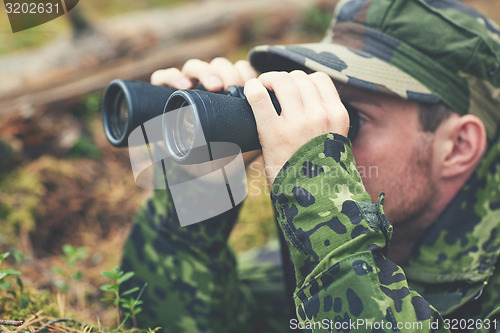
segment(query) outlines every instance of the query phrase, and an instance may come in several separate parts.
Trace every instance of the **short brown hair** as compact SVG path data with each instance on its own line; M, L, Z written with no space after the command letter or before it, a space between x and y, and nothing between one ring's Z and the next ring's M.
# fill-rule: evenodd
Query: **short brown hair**
M419 112L419 120L421 128L424 132L429 132L434 133L441 123L451 115L454 111L442 102L437 103L419 103L418 114Z

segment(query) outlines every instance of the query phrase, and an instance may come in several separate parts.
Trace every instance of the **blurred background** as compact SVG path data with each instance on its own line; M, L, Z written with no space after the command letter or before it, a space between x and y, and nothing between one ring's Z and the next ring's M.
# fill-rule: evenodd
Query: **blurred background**
M110 81L117 78L149 81L150 76L156 69L181 66L189 58L209 60L217 56L226 57L233 61L246 58L250 47L260 44L282 44L319 41L331 18L333 0L231 0L82 0L71 12L48 23L13 34L4 6L0 4L0 253L11 253L0 267L0 319L25 319L31 316L63 317L68 314L89 323L113 326L115 313L111 305L101 302L102 292L98 287L107 280L100 273L119 265L121 248L127 236L132 220L140 205L152 192L136 187L132 174L127 149L112 148L104 136L100 115L100 102L103 90ZM276 233L272 210L264 188L265 180L258 171L261 161L256 161L249 174L250 194L230 240L237 253L263 244ZM500 23L500 1L473 0L467 2ZM5 276L1 273L9 269L16 269Z

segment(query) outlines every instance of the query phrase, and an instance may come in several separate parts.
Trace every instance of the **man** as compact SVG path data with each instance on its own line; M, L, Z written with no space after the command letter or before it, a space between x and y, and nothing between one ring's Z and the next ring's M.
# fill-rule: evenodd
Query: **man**
M207 332L282 331L298 328L308 331L427 331L457 329L468 331L500 331L500 272L495 268L500 250L500 147L498 126L500 115L500 32L486 18L454 0L355 0L338 2L330 29L322 44L256 47L250 55L251 66L264 73L257 78L245 61L233 65L220 58L209 64L195 60L188 62L181 71L173 69L154 73L151 82L189 89L199 81L214 91L230 84L245 84L245 94L255 114L272 202L295 271L284 278L294 280L293 300L297 319L283 321L262 319L286 314L286 299L277 300L283 306L267 308L272 290L238 278L233 257L226 242L237 215L238 207L214 219L185 228L178 227L172 202L167 192L157 192L140 213L125 249L123 269L136 271L135 284L149 283L143 300L146 310L141 322L147 326L161 325L166 331ZM265 89L274 91L283 110L278 117ZM351 121L359 120L358 134L347 139ZM377 174L363 177L358 170L375 167Z

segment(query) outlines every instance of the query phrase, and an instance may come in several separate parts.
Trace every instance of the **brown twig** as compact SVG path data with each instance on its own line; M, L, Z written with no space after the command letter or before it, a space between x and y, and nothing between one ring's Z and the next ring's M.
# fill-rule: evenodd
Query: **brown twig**
M6 320L0 319L0 325L11 326L19 326L23 325L24 321L14 320Z
M34 333L39 333L47 329L48 328L52 328L54 324L62 322L68 322L80 325L83 325L83 323L82 323L70 318L60 318L62 319L58 319L52 320L43 325L37 329Z

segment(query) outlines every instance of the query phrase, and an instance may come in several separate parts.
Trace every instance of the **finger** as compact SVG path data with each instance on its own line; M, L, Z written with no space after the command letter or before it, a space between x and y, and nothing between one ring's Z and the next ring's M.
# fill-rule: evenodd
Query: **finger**
M248 81L253 78L255 78L259 75L251 65L249 61L242 60L235 62L234 66L239 73L242 78L244 83Z
M243 86L245 82L233 64L229 60L219 57L212 60L210 64L217 72L219 76L223 82L224 88L226 88L230 85Z
M302 110L303 108L301 96L297 86L291 78L289 73L283 72L268 72L259 76L259 79L267 89L274 91L282 110L281 115L287 118L288 116L292 117L296 117L303 113Z
M310 113L323 114L324 112L323 104L322 99L315 84L309 76L305 72L301 71L292 71L290 74L296 85L301 96L302 103L305 108L306 116L314 116Z
M311 79L316 86L323 102L325 110L326 110L329 123L330 130L337 133L347 136L349 128L349 117L347 111L342 102L335 86L332 80L326 73L317 72L310 75Z
M202 61L198 59L189 59L184 65L181 71L183 74L192 80L198 80L207 90L212 91L220 91L223 87L223 82L215 69L211 65L206 62Z
M332 80L326 73L320 72L316 72L309 75L310 79L314 83L321 98L324 104L329 105L338 104L336 103L340 102L340 97L336 88Z
M280 119L273 105L267 89L263 86L262 82L255 78L246 82L244 89L244 93L253 111L259 133L259 135L267 130Z
M151 76L150 80L151 84L155 85L159 85L168 86L178 89L189 89L193 87L193 82L182 73L179 69L175 68L171 68L165 69L155 71Z

